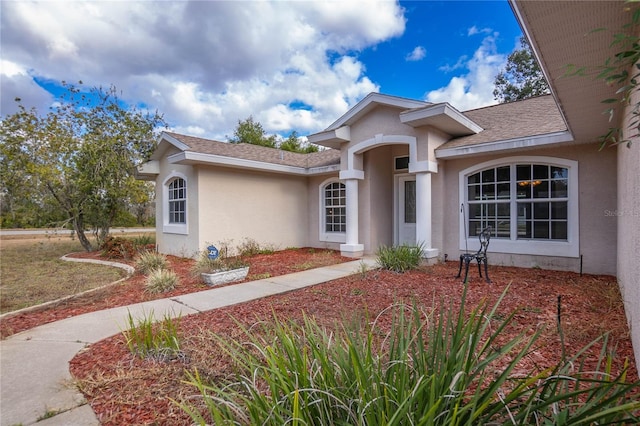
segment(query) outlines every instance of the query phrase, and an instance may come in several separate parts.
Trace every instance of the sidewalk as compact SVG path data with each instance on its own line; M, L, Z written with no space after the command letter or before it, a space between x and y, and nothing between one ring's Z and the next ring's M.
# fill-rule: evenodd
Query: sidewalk
M39 426L82 425L99 425L97 418L83 396L73 386L67 363L85 346L119 333L125 328L126 318L129 312L136 318L153 311L156 318L162 318L166 313L175 316L184 316L311 286L357 273L363 261L369 268L376 266L375 258L366 258L350 262L204 291L85 314L37 327L12 336L0 342L0 426L31 425L41 419L48 418L39 422Z

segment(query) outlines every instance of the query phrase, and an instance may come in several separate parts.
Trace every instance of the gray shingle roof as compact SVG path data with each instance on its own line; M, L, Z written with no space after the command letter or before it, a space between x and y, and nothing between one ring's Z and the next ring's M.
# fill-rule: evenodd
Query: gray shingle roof
M170 132L164 132L190 148L185 151L250 160L283 165L306 168L320 167L325 166L340 164L340 153L338 150L328 149L314 153L295 153L278 149L243 143L236 144L189 136L179 134Z
M477 134L455 138L440 146L438 150L470 146L566 131L567 127L552 95L547 95L520 101L496 105L468 111L462 113L467 117L482 127L482 131ZM319 152L306 154L286 151L278 149L243 143L235 144L190 136L169 132L164 132L189 147L186 151L288 166L310 168L336 165L340 164L340 150L328 149Z
M459 147L465 147L490 142L502 141L552 133L566 131L567 127L551 94L515 102L506 103L464 112L463 114L485 129L477 134L453 139L442 145L437 149L447 149Z

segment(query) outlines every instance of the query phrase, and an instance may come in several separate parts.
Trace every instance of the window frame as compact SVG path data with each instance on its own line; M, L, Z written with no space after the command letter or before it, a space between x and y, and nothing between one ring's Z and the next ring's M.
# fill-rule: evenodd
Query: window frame
M337 178L331 178L322 182L319 186L319 241L327 242L346 243L346 187L345 182ZM325 190L327 186L337 183L340 184L345 192L344 205L338 205L338 207L345 209L345 232L326 231L326 227L327 223Z
M496 237L492 238L489 247L490 252L579 258L579 198L578 165L577 161L553 157L539 156L515 156L492 160L474 165L459 172L459 197L460 203L464 204L464 216L458 207L459 221L459 249L464 250L477 250L479 246L478 238L474 237L465 238L465 230L469 231L469 220L470 204L468 198L469 193L467 179L471 175L488 169L509 166L510 174L509 182L510 190L508 201L510 208L509 215L510 219L510 235L508 239ZM517 199L517 186L516 165L535 164L566 168L568 187L566 199L567 207L567 240L539 239L532 238L528 239L518 238L518 204L529 199ZM505 203L505 199L500 199L496 196L495 202ZM496 185L498 180L496 176Z
M173 173L167 177L163 183L163 232L166 233L181 234L185 235L188 234L188 212L189 186L187 177L180 173ZM184 198L179 200L184 201L184 223L176 222L170 222L170 203L175 200L170 200L170 184L180 179L184 182Z

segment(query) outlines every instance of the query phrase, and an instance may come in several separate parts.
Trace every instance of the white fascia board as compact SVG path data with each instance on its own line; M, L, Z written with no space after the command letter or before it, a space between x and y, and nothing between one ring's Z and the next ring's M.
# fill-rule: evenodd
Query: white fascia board
M437 159L448 159L473 155L484 154L508 150L526 148L532 148L566 142L570 142L574 140L572 134L568 131L563 131L543 135L539 135L526 138L520 138L501 141L483 143L475 145L436 150L435 154Z
M326 174L339 171L341 165L324 166L320 167L308 168L277 164L269 163L259 161L216 155L184 151L168 157L169 163L176 164L204 164L219 165L227 167L257 170L303 176Z
M174 137L164 132L162 132L158 140L158 144L154 152L150 158L153 160L161 160L162 154L165 150L160 150L161 144L165 141L171 145L182 151L185 151L191 148L188 145L184 144Z
M339 128L318 133L307 136L308 142L327 147L335 149L340 149L340 145L344 142L350 142L350 126L344 126Z
M385 105L407 109L420 108L429 104L426 102L386 95L375 92L368 95L364 98L351 109L327 128L327 130L337 129L368 110L373 107L372 104Z
M400 113L400 119L402 123L417 127L425 125L431 125L447 133L455 135L461 135L476 134L484 129L446 102L429 107L424 108L417 110L407 111Z

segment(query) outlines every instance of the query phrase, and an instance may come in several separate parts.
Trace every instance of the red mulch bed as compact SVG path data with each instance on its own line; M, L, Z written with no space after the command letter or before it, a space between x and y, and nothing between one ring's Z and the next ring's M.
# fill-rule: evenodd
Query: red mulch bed
M418 303L426 312L443 303L459 306L463 290L460 280L454 278L458 267L454 261L399 275L386 271L371 271L296 291L187 317L180 319L180 333L187 360L165 362L142 360L130 354L121 335L94 344L71 361L71 373L81 382L81 387L103 425L141 424L168 425L192 424L189 418L171 399L178 400L197 394L194 388L184 383L186 371L197 370L208 377L219 377L229 372L228 360L212 345L209 333L238 336L239 332L234 319L248 325L263 320L270 321L274 313L281 319L300 319L304 313L329 327L341 319L362 319L368 311L370 318L396 302ZM492 307L508 285L511 285L498 311L499 316L517 313L505 333L511 337L523 330L544 329L543 335L515 373L526 374L533 370L538 371L559 362L562 350L557 329L558 296L561 296L561 318L567 355L571 355L604 333L610 332L610 348L615 351L614 373L622 371L625 359L631 360L628 380L634 380L638 377L622 303L615 278L610 276L579 275L575 273L490 266L490 273L493 283L489 286L471 270L466 307L471 308L485 301ZM598 343L586 355L586 365L593 365L602 346ZM275 262L278 267L291 263L302 252L296 251ZM382 317L378 323L382 330L388 327L390 317Z
M157 362L139 359L130 354L121 334L92 345L73 359L70 368L102 424L107 425L185 425L193 423L170 399L179 400L196 394L194 388L183 383L186 371L198 370L214 377L227 374L229 366L227 360L209 344L212 340L208 333L236 336L239 332L234 320L249 324L273 318L274 312L279 318L298 319L305 313L328 327L340 320L374 316L395 302L416 302L428 312L441 303L459 306L463 290L460 280L456 278L457 262L450 262L403 274L380 271L373 271L295 291L183 318L180 322L180 334L187 361ZM567 354L571 355L604 333L610 332L609 344L616 356L613 365L614 373L622 370L625 358L631 360L628 380L637 380L637 372L622 303L615 278L610 276L580 275L576 273L490 266L490 274L493 282L490 286L478 277L475 268L470 270L466 307L471 308L485 300L491 307L509 285L509 290L499 308L498 315L516 314L507 331L509 337L523 330L543 329L544 333L528 356L523 360L518 373L540 370L557 362L562 354L557 328L558 296L561 296L561 317ZM171 292L157 295L144 292L144 277L137 275L122 283L44 310L26 313L3 319L1 325L2 337L45 323L88 312L207 289L190 271L193 261L169 256L171 268L181 276L180 287ZM297 249L256 256L250 259L250 279L266 274L274 276L297 271L323 250ZM329 251L324 257L324 265L349 260ZM593 364L601 348L599 343L586 353L587 365ZM384 317L377 322L382 329L389 326L389 318ZM98 256L94 254L78 254L79 257Z
M125 281L84 296L62 302L56 305L7 317L0 321L0 338L4 339L11 335L37 326L90 312L142 302L205 290L209 288L196 275L190 274L195 260L168 255L169 266L180 276L180 284L174 291L158 294L146 292L144 288L145 276L137 274ZM245 282L267 274L275 276L301 271L301 266L321 266L354 260L340 256L339 252L320 249L302 248L284 250L268 254L259 254L246 258L250 266L250 273ZM106 259L97 251L70 254L70 257L110 260L133 265L133 262L120 259Z

